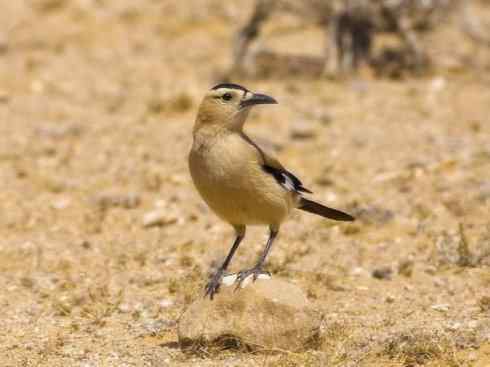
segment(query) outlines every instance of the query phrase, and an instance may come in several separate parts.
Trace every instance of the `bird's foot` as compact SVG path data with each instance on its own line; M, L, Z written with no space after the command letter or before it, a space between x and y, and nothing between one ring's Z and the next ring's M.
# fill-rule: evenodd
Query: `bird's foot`
M205 297L209 296L211 300L215 297L213 296L218 292L220 287L222 283L223 277L226 276L226 275L222 269L218 269L207 284L205 288L205 293L204 297Z
M262 270L262 267L256 267L249 269L238 272L236 282L236 290L240 288L244 288L250 281L254 281L254 282L258 279L270 279L271 277L270 272Z

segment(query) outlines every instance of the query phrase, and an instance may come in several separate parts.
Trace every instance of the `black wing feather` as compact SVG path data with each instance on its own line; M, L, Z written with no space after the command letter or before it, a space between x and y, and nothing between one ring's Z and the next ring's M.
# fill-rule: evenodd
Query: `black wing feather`
M277 168L267 165L263 165L264 171L270 174L284 187L287 183L287 178L292 182L294 191L300 192L313 193L309 189L305 188L302 183L295 175L290 172L286 170Z

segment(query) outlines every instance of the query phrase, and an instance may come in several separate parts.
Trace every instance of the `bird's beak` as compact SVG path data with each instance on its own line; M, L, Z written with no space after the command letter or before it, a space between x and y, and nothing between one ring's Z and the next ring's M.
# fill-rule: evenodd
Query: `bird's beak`
M264 94L257 93L253 93L249 98L243 99L240 103L240 107L243 108L248 107L259 104L277 104L278 102L273 98Z

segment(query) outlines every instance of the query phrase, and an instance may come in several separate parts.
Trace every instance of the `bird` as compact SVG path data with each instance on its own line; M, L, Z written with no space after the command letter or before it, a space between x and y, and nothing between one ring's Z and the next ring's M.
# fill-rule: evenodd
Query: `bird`
M224 277L230 275L226 272L234 255L245 236L247 225L264 225L269 227L269 236L265 247L254 267L236 272L237 289L250 276L254 281L264 274L270 277L270 273L264 270L264 263L283 223L294 209L298 209L337 221L353 221L354 217L344 212L330 208L306 198L304 194L312 194L294 174L289 171L274 157L266 152L245 133L243 128L251 109L258 105L278 103L274 98L265 94L253 92L240 85L232 83L221 83L211 88L205 95L199 107L193 130L193 143L188 158L189 170L195 187L208 206L215 214L235 229L235 239L227 256L206 285L204 296L212 299L219 290Z

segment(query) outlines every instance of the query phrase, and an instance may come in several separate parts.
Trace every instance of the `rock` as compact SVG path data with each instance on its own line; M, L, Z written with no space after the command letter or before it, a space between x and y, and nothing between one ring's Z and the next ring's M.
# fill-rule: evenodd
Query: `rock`
M142 223L144 227L163 226L172 224L176 223L178 219L175 215L169 214L167 210L161 209L157 209L146 213L143 218Z
M197 300L190 306L180 319L178 327L179 342L185 348L191 348L197 345L212 347L222 347L226 345L245 346L251 349L264 348L297 351L315 348L320 342L320 334L321 314L312 308L302 290L297 286L282 280L273 278L269 280L259 280L236 292L234 286L230 287L223 286L213 300L203 298L201 294L196 295Z

